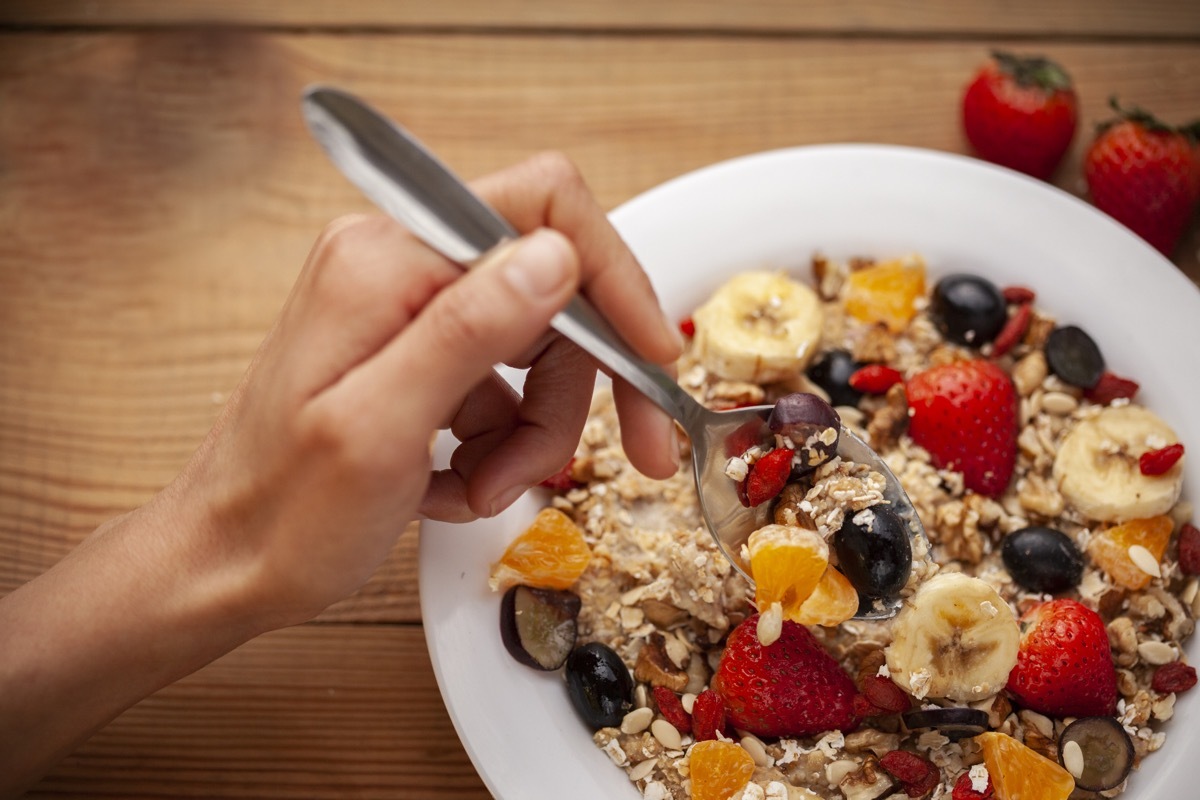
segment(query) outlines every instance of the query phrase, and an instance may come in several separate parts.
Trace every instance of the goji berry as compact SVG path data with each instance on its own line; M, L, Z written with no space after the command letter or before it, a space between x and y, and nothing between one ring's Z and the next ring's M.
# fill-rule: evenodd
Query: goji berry
M654 686L653 691L653 696L658 707L660 715L668 722L678 730L681 735L686 735L692 733L692 719L683 707L680 698L671 690L663 686Z
M562 469L539 483L539 486L556 491L560 491L564 492L584 485L572 478L572 468L576 459L573 456Z
M696 741L715 740L718 732L727 737L730 732L727 725L725 701L720 695L710 689L706 689L697 696L693 705L692 720L693 733Z
M1135 381L1121 377L1109 371L1104 371L1095 386L1084 391L1084 395L1088 400L1101 405L1107 405L1116 399L1131 398L1135 395L1140 387Z
M794 451L789 448L777 448L758 459L751 467L745 482L746 501L750 507L755 507L773 498L783 490L791 473Z
M973 789L971 778L969 773L963 773L958 779L953 787L952 800L990 800L994 797L993 788L989 777L985 791L982 793L978 792Z
M694 337L696 328L695 329L695 324L692 318L689 317L682 320L679 325L679 329L683 335L689 338Z
M1200 574L1200 529L1190 523L1185 523L1180 528L1178 544L1178 559L1181 570L1186 574L1193 575Z
M1160 475L1172 468L1184 454L1184 447L1180 442L1161 448L1145 452L1139 457L1139 470L1143 475L1152 476Z
M940 779L937 768L929 761L911 752L900 750L887 752L880 760L880 765L901 783L908 797L920 797L931 791Z
M1187 691L1197 684L1197 674L1196 669L1180 661L1176 661L1161 666L1155 670L1150 687L1159 693L1177 693Z
M1008 319L993 341L991 356L999 357L1005 354L1021 341L1029 327L1032 316L1032 306L1028 303L1019 304L1015 311Z
M896 713L908 710L911 706L911 699L901 688L888 678L878 675L867 676L863 682L862 693L871 703L875 707L887 713Z
M1036 294L1032 289L1022 286L1010 286L1002 288L1001 293L1005 301L1010 304L1024 304L1031 303L1036 299Z
M903 381L903 374L894 368L879 364L869 364L853 372L848 380L848 385L854 390L869 394L884 394L894 385Z

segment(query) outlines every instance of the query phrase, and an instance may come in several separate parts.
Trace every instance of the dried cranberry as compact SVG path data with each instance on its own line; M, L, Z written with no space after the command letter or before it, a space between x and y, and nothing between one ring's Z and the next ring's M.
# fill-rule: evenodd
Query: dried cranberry
M1003 288L1001 291L1002 296L1007 303L1012 304L1026 304L1031 303L1036 299L1036 294L1032 289L1022 286L1009 286Z
M1140 387L1135 381L1121 377L1109 371L1104 371L1096 385L1084 392L1085 397L1096 404L1107 405L1116 399L1130 399L1136 394Z
M783 490L791 473L794 450L787 448L777 448L759 459L752 465L745 481L746 501L750 507L755 507L775 497Z
M1200 529L1190 523L1186 523L1181 526L1179 534L1178 557L1180 568L1186 574L1195 575L1200 574Z
M696 697L693 707L692 722L694 736L697 741L716 740L718 732L730 739L726 718L726 708L724 699L718 694L709 688Z
M1177 693L1187 691L1197 684L1197 674L1196 669L1182 662L1177 661L1160 666L1154 673L1151 686L1156 691L1162 693Z
M897 713L908 710L911 706L910 697L890 679L879 675L868 676L863 682L862 689L863 695L870 701L873 706L887 713Z
M869 394L883 394L894 385L903 381L903 374L896 369L879 364L870 364L855 371L850 377L848 382L850 387L857 391Z
M684 709L680 699L674 692L664 686L654 686L653 695L661 716L678 730L681 735L686 735L692 733L692 719Z
M1143 475L1152 476L1161 475L1173 467L1184 454L1184 447L1180 442L1165 447L1143 453L1139 459L1139 470Z
M1004 326L993 341L992 356L999 357L1005 354L1021 341L1029 327L1032 316L1032 308L1030 304L1024 303L1017 306L1016 310L1008 319Z
M983 793L978 792L973 789L971 778L969 773L963 773L956 782L953 789L952 800L991 800L994 796L992 785L989 777L986 789Z

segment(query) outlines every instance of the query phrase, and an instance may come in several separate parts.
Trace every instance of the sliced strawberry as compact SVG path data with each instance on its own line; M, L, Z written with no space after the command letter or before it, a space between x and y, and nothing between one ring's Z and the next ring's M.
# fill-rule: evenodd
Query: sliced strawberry
M1105 625L1099 614L1074 600L1061 598L1035 606L1021 619L1022 633L1016 666L1010 673L1007 688L1020 705L1034 711L1055 716L1104 716L1114 713L1118 697L1117 678Z

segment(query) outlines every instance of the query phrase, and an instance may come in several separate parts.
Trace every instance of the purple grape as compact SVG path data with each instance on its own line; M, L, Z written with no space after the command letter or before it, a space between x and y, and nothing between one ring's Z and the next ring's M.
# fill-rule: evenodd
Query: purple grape
M768 426L771 431L784 436L791 440L798 455L796 473L800 475L806 474L835 455L840 433L840 418L831 405L816 395L808 393L793 393L778 399L768 419Z
M576 619L581 607L581 599L570 591L536 588L519 585L511 588L504 596L501 603L500 620L501 639L509 653L522 664L541 670L555 670L563 665L576 642L577 628Z

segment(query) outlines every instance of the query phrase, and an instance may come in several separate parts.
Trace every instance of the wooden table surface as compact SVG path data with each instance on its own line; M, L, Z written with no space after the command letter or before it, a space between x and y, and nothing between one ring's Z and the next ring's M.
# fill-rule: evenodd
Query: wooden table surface
M0 595L43 572L106 518L142 503L169 480L200 441L280 307L313 239L328 219L369 206L327 163L303 130L296 101L303 86L320 81L348 87L403 121L467 177L483 174L544 149L562 149L578 163L602 203L609 208L666 179L717 160L770 148L837 141L875 141L967 153L957 120L959 95L969 76L994 46L1052 55L1071 71L1082 99L1082 129L1056 184L1082 195L1079 160L1111 93L1178 123L1200 116L1200 4L1190 0L1104 0L898 3L893 0L683 0L546 0L215 2L7 0L0 13ZM208 797L488 797L453 730L436 687L421 628L413 525L369 585L312 623L264 636L139 704L94 737L36 787L33 796ZM1200 235L1194 225L1175 260L1200 282Z

